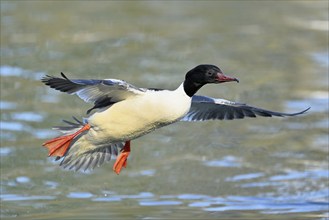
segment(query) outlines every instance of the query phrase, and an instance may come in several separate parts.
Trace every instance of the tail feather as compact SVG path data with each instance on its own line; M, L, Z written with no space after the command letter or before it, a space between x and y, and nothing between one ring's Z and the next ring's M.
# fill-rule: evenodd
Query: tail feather
M94 167L95 166L91 166L94 158L92 156L90 157L85 160L84 167L82 167L84 172L85 171L88 169L93 169Z
M95 168L98 161L97 162L97 158L98 157L94 156L93 155L92 160L89 167L86 167L85 170L89 170L87 169L93 170Z
M73 149L77 147L76 146L68 151L66 156L63 159L59 165L65 169L73 170L76 171L81 170L85 171L94 169L97 165L97 167L101 166L104 162L109 162L111 159L113 155L117 157L119 150L123 148L124 144L124 142L120 142L118 143L110 144L103 146L99 146L94 150L88 151L81 153L76 149Z
M84 118L84 121L81 121L77 119L77 118L73 116L72 118L77 122L75 123L70 121L64 120L62 121L67 124L69 125L67 126L55 126L52 128L66 134L71 134L75 133L80 129L86 124L87 124L87 122Z

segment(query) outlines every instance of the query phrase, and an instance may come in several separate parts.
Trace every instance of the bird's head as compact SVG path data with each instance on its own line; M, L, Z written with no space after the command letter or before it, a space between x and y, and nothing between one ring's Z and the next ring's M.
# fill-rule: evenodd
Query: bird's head
M236 78L231 77L224 75L220 68L214 65L206 64L202 64L200 65L199 65L187 72L186 77L185 75L185 80L190 82L193 83L203 85L210 83L216 83L214 84L234 81L238 82L240 81Z
M186 73L185 78L184 85L184 89L187 95L191 97L203 86L206 84L211 83L215 83L215 84L233 81L239 82L240 81L236 78L231 77L224 75L220 68L214 65L206 64L201 64L192 69Z

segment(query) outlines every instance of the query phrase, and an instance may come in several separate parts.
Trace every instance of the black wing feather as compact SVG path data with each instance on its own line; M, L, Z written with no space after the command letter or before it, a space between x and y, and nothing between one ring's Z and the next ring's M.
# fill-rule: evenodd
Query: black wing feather
M285 113L272 111L256 107L250 106L245 104L233 102L222 99L215 99L210 97L202 96L192 96L192 102L190 110L181 120L184 121L195 121L216 120L214 119L222 120L227 119L225 120L241 119L247 117L257 117L255 116L270 117L275 116L279 117L290 116L294 116L302 114L309 110L310 108L304 110L296 113Z

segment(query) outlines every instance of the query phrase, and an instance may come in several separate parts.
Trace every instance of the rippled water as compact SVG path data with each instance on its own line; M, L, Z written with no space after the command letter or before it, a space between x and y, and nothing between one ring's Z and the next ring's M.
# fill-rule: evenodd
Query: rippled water
M257 1L181 2L75 2L40 2L1 1L1 63L0 67L1 87L1 146L0 150L1 168L1 219L15 217L29 219L157 219L327 219L329 214L328 123L328 3L324 1L309 2L297 1L261 2ZM159 130L132 142L132 151L127 167L118 176L112 172L113 162L102 166L91 172L73 172L62 170L52 158L47 158L47 151L40 145L46 140L59 134L50 128L73 116L85 118L85 112L90 106L77 98L48 89L39 80L45 74L58 75L61 71L73 78L120 78L142 87L174 88L180 84L186 71L200 63L212 63L220 66L227 74L240 79L240 84L211 85L201 89L201 94L233 100L273 110L289 112L300 111L310 106L311 110L305 115L292 118L262 118L231 121L214 121L199 123L178 123Z

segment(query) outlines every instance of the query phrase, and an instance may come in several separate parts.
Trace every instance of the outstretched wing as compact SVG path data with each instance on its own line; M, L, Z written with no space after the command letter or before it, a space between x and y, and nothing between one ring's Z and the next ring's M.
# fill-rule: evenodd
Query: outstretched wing
M288 114L290 113L284 113L271 111L251 106L245 104L228 101L229 100L210 98L212 97L200 96L196 96L196 95L192 97L192 102L190 110L180 121L193 121L218 120L224 120L241 119L247 117L252 117L261 116L266 117L279 116L277 117L292 116L303 114L311 108L308 108L300 112L294 113Z
M92 109L105 107L117 102L124 100L132 96L143 94L147 90L145 89L136 87L124 81L115 79L94 80L94 79L87 80L81 79L68 79L62 72L61 74L62 78L51 76L48 75L41 79L42 82L54 89L71 94L75 94L85 101L85 102L94 103L94 107L86 112L89 113Z

